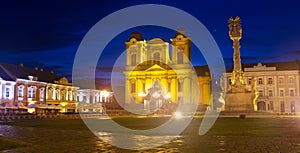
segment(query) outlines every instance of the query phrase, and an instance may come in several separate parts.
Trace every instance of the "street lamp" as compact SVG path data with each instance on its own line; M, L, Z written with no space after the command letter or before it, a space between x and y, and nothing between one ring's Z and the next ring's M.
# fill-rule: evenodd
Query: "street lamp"
M164 97L165 100L170 103L169 99L171 98L170 94L166 94Z
M159 98L160 96L160 94L158 92L154 92L152 95L153 98Z
M147 95L143 92L139 92L138 95L140 97L145 97Z
M178 119L182 118L182 113L180 112L175 112L175 114L174 115L176 119Z
M108 93L105 89L102 94L102 96L105 98L105 102L107 102L107 98L109 97L109 91Z
M147 94L142 91L137 94L139 95L137 96L142 97L144 106L144 110L147 111L148 111L147 103L145 99L144 98Z

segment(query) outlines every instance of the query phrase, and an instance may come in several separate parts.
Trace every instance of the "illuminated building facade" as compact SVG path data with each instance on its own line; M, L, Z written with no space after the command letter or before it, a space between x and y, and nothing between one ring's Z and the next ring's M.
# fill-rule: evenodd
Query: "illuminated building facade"
M28 111L31 112L37 112L38 106L45 105L46 105L45 97L46 93L45 94L46 84L48 83L44 82L38 81L38 77L28 76L28 79L22 79L18 78L16 79L16 83L14 93L15 106L20 107L18 108L23 108L27 106Z
M294 61L292 62L283 62L269 63L261 64L263 63L253 64L243 64L244 70L244 81L247 85L251 85L255 79L256 81L256 88L259 94L258 98L256 102L258 111L269 112L273 112L281 114L291 114L300 112L300 97L299 93L300 87L299 79L300 75L300 61ZM225 80L227 86L231 83L231 74L227 73L223 75L224 82Z
M3 109L4 108L16 108L14 100L14 96L15 84L17 84L13 81L9 81L3 80L1 77L0 79L0 108L2 108L0 111L1 111L0 113L8 113L4 111L8 111Z
M105 90L87 89L80 89L78 90L77 99L79 112L98 112L102 113L104 108L107 103L110 103L114 102L112 100L113 93Z
M2 113L12 112L22 112L27 111L31 113L42 113L40 114L48 113L71 112L77 112L76 101L78 87L73 87L66 78L60 78L52 72L46 72L41 69L24 67L23 63L19 66L10 64L0 63L0 74L1 78L0 81L1 85L0 92L0 108Z
M79 87L73 87L68 81L65 77L64 77L56 81L53 82L55 83L49 83L47 84L46 93L46 104L51 107L58 108L60 109L60 112L77 112L77 105L76 101L77 89L78 91Z
M149 41L145 41L140 33L138 31L131 33L130 38L126 43L126 70L124 71L125 77L125 104L144 103L146 108L147 102L152 98L156 99L156 103L160 103L166 100L175 104L182 102L186 104L196 104L200 100L200 105L204 106L209 106L210 90L210 80L209 71L205 72L197 77L194 70L190 63L190 59L191 39L189 38L184 30L181 29L176 32L174 37L171 38L172 46L171 55L172 53L171 60L169 53L169 43L159 38L155 38ZM200 99L196 99L199 89L198 82L200 85ZM197 67L196 70L202 70L202 67Z

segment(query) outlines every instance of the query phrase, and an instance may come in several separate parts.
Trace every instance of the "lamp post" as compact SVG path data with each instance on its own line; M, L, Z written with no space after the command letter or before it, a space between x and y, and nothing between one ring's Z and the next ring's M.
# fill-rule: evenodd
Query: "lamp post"
M169 100L171 98L170 94L166 94L164 97L165 100L169 103L170 103Z
M108 100L107 99L109 96L109 91L108 93L105 89L103 92L103 97L106 99L103 101L107 102Z
M169 110L172 110L173 112L173 105L170 105L171 102L169 101L171 97L169 93L168 93L164 95L165 102L167 102L166 107L167 105L167 112L170 113ZM172 107L172 108L171 109L171 107Z
M102 103L102 107L105 111L106 109L106 104L105 104L107 101L108 96L109 98L109 91L108 93L105 89L104 91L101 91L100 94ZM103 99L104 96L104 101Z
M147 94L143 92L139 92L138 95L140 97L142 97L143 101L142 101L144 105L144 110L147 111L148 109L146 100L144 98Z

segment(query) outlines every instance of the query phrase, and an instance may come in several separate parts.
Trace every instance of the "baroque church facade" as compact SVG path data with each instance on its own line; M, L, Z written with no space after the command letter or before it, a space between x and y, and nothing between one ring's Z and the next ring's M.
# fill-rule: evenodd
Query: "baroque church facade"
M159 38L155 38L149 41L144 40L141 34L138 31L131 33L129 40L125 42L126 46L126 68L124 72L125 78L125 104L146 103L154 100L159 102L166 101L170 103L177 104L181 103L188 104L199 104L205 109L209 106L210 92L210 79L208 67L193 67L191 64L191 40L183 29L179 29L171 39L171 47L168 42ZM169 48L171 48L171 52L169 52Z

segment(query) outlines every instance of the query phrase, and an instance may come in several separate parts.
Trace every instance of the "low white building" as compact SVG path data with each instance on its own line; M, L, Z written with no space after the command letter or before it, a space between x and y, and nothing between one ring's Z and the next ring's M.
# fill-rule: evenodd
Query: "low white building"
M12 81L8 81L4 80L0 77L0 107L5 108L11 108L16 107L14 103L14 94L15 86L16 82Z
M105 105L105 103L112 102L112 99L113 93L105 90L87 89L79 89L77 95L78 108L79 112L102 112Z

